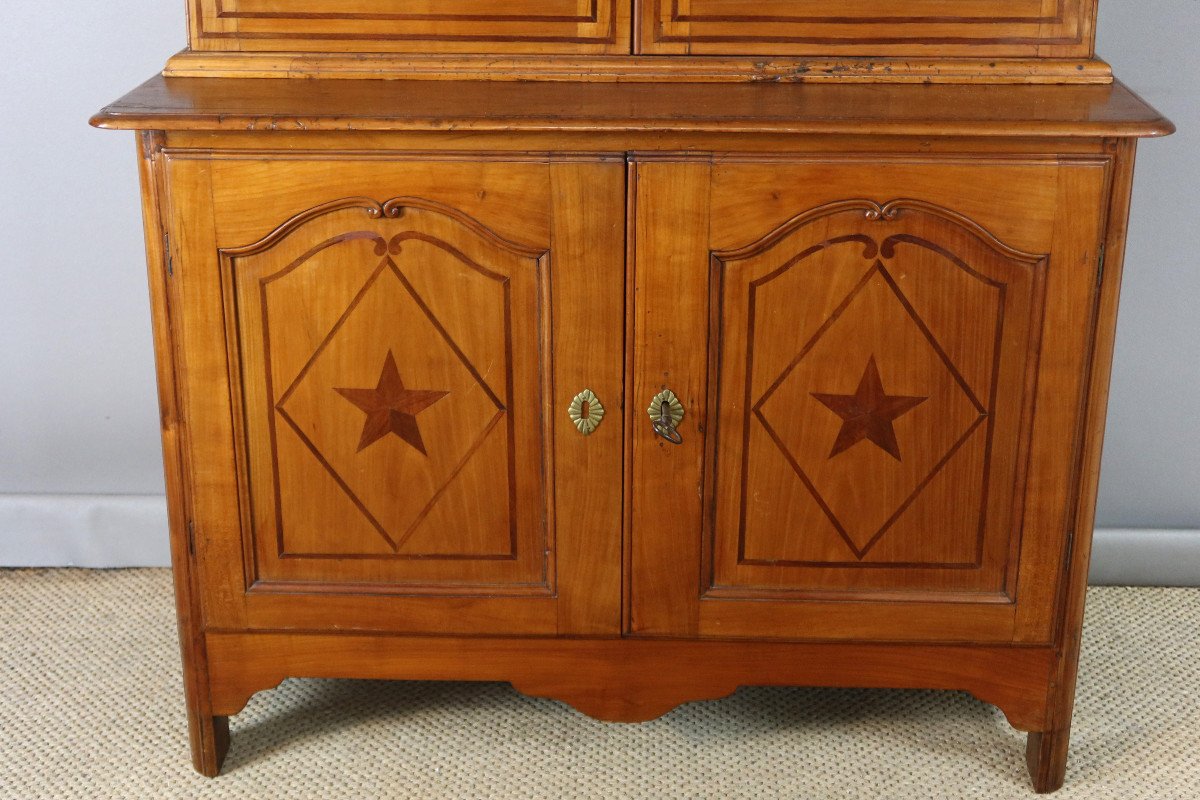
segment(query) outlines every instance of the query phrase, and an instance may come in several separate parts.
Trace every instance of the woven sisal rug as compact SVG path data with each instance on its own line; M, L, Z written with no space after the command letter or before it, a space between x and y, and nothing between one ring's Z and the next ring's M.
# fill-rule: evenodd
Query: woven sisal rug
M650 724L614 726L593 721L558 703L521 697L507 685L296 680L256 697L232 723L233 744L223 776L212 781L193 774L188 756L169 574L166 570L86 571L0 571L0 799L81 798L355 798L535 798L545 800L648 798L751 799L1033 798L1023 762L1024 736L1010 729L999 712L960 693L748 688L723 701L689 704ZM1056 798L1200 799L1200 590L1096 588L1090 592L1068 782Z

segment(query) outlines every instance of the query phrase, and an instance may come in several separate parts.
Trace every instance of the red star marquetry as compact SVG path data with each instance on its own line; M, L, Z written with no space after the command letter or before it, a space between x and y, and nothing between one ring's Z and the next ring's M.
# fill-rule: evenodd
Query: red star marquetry
M855 393L851 395L812 393L815 398L839 416L844 421L828 458L833 458L866 438L898 460L902 460L893 425L893 421L927 400L927 397L886 395L873 354L869 360Z
M450 392L429 390L410 390L405 387L399 374L393 354L389 349L376 389L336 388L337 392L367 414L358 447L359 452L390 433L396 435L424 455L428 455L415 416L446 396Z

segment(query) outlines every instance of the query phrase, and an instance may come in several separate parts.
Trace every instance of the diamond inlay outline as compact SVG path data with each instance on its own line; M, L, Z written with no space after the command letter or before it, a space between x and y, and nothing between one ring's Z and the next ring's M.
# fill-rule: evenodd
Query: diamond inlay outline
M870 267L751 408L751 413L762 427L855 558L860 562L880 540L950 460L989 417L989 411L980 401L930 329L896 282L881 260L876 257ZM977 414L907 496L862 546L858 545L816 485L765 413L763 407L776 394L796 368L838 321L876 276L880 277L888 290L947 371ZM786 270L781 269L751 284L751 304L759 288ZM867 254L875 256L881 251L873 239L857 236L849 238L867 243ZM1003 286L971 271L974 276L1003 291ZM743 528L739 550L743 560L745 544ZM890 249L885 242L884 255L891 255ZM753 377L747 372L747 389ZM823 247L808 249L805 255ZM744 459L749 456L748 447L744 452ZM793 259L790 266L800 259Z
M393 552L397 553L413 535L507 412L505 404L482 376L391 256L399 251L400 244L407 239L418 239L441 249L479 273L501 285L504 299L504 315L506 322L511 318L510 288L506 277L477 264L456 248L432 236L410 231L395 235L388 243L377 236L376 255L383 255L381 262L365 281L348 306L273 407L295 433L317 462L329 475ZM393 276L453 354L457 362L464 367L495 409L440 485L404 531L399 536L389 532L379 518L301 426L285 405L373 287L388 274ZM508 447L511 453L513 432L510 424ZM262 285L265 318L265 291L268 280L263 280ZM505 558L512 558L515 552L511 551Z

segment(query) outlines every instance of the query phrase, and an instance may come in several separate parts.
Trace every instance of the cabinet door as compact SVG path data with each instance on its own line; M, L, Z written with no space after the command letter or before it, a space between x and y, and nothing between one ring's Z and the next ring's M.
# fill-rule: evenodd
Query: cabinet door
M378 53L629 53L631 0L189 0L192 23L191 50L201 51L367 52Z
M739 55L914 56L932 58L951 56L1087 57L1091 56L1095 8L1086 0L909 0L903 3L886 0L673 0L639 0L641 52Z
M618 627L623 387L623 166L618 163L473 160L261 159L168 153L169 217L175 268L170 284L191 465L191 506L208 625L261 628L348 628L408 631L515 633L614 632ZM596 398L577 405L600 425L585 437L568 414L574 396L589 388Z
M642 406L663 387L671 389L685 406L678 447L656 437L644 412L634 421L631 631L642 634L1047 642L1077 480L1076 450L1093 320L1107 163L1098 159L917 163L881 158L879 162L642 163L637 174L635 397Z

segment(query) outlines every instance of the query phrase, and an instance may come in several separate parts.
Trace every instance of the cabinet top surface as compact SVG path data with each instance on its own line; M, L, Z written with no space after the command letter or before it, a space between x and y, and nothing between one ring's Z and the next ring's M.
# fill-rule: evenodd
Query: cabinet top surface
M1053 136L1163 136L1175 131L1173 124L1121 83L1090 86L995 85L914 85L567 83L180 78L155 77L96 114L91 123L101 128L155 130L285 131L677 131L862 135Z

